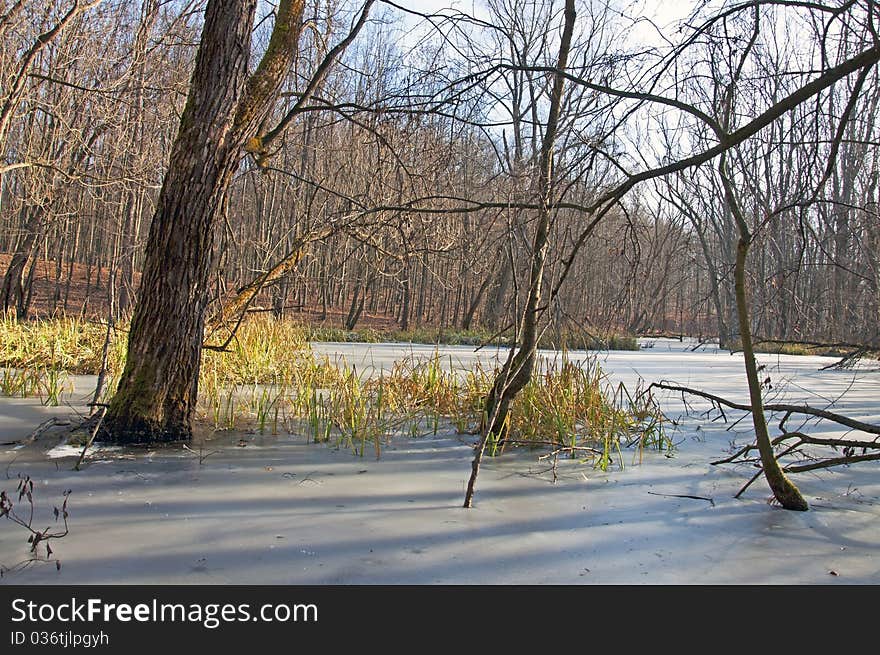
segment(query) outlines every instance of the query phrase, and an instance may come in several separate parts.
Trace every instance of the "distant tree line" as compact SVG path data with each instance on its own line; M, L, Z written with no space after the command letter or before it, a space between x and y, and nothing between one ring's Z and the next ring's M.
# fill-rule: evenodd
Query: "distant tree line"
M306 3L297 57L268 122L287 121L268 149L242 160L235 172L217 241L209 314L292 252L297 260L268 282L248 307L293 316L308 308L312 317L354 330L367 314L404 327L509 329L527 295L534 192L560 17L558 3L491 0L479 20L457 14L428 18L376 6L360 32L319 76L327 53L348 35L362 8L338 1ZM32 314L35 281L50 279L48 309L78 313L82 299L70 302L73 266L84 267L86 313L126 315L135 299L149 226L186 96L202 25L204 2L117 1L56 2L5 2L0 19L2 193L0 197L0 251L5 252L1 304L24 318ZM606 95L601 88L568 83L562 99L553 182L566 201L554 209L545 270L550 286L571 266L544 318L555 330L690 334L736 341L733 277L737 233L716 166L690 167L621 198L588 237L587 254L568 264L565 252L581 233L585 207L640 158L674 158L684 142L689 149L714 138L706 124L684 124L679 116L635 106L637 100ZM752 285L754 334L763 339L841 343L876 343L880 305L880 233L876 112L880 89L874 66L862 78L842 80L814 102L804 103L745 144L727 164L747 212L762 223L751 246L746 270ZM737 112L746 113L782 97L822 65L837 64L871 39L876 3L859 13L847 3L827 3L836 13L805 8L769 39L769 26L753 49L737 90ZM572 46L570 74L611 88L630 88L639 43L626 52L618 45L638 24L597 6L584 5ZM749 11L727 17L726 31L703 31L677 59L698 73L676 91L678 100L717 114L723 88L744 42ZM825 43L802 38L823 15L831 19ZM838 140L827 130L843 115L855 84L859 91ZM265 47L270 20L256 20L254 48Z

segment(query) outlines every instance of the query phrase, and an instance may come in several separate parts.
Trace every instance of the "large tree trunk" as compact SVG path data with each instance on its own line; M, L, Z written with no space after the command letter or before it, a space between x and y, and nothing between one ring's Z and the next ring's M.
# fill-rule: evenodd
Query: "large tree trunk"
M191 421L195 406L211 268L213 260L215 226L225 204L227 190L245 144L265 116L290 65L298 38L303 0L282 0L268 49L255 73L248 79L248 63L256 0L210 0L206 8L205 21L190 91L150 229L138 301L134 309L129 336L126 366L102 425L112 441L124 443L185 440L191 437Z

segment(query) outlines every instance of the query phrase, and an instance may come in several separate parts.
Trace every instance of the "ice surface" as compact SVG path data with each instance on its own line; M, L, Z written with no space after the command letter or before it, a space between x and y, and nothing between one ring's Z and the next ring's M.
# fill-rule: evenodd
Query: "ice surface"
M18 472L36 481L37 523L47 522L64 489L70 489L71 535L53 545L64 567L34 566L5 578L20 584L187 584L521 584L880 584L880 479L877 462L794 477L811 506L809 513L788 512L768 504L769 490L759 480L738 501L732 497L754 470L709 464L750 438L747 421L732 426L696 413L686 415L678 395L662 398L670 417L677 420L675 455L627 452L624 470L594 471L575 462L561 462L556 484L533 453L520 452L483 462L473 510L461 509L474 436L443 433L435 437L396 438L379 459L307 443L303 437L245 435L245 448L238 445L241 434L221 436L203 448L204 460L181 448L103 451L79 472L70 470L79 448L46 452L58 444L52 431L27 448L0 447L0 466L13 490ZM597 358L613 383L668 380L743 401L746 396L741 357L707 346L690 353L692 343L655 339L639 351L570 355ZM855 371L818 371L830 358L761 355L772 385L771 398L829 406L875 423L880 422L880 373L868 364ZM44 408L38 400L0 399L0 442L19 440L49 416L72 414L72 407ZM431 355L433 346L319 344L315 351L345 358L361 370L385 368L405 353ZM5 522L0 525L0 561L9 566L28 555L24 534ZM467 368L478 357L489 366L496 350L441 346L440 354ZM79 379L69 402L82 413L92 379ZM814 432L831 428L807 425Z

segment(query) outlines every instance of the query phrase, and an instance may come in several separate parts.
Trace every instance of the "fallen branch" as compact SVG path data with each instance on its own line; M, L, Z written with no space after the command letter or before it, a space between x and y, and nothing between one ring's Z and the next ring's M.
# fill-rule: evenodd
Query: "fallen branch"
M798 473L835 467L848 465L860 462L880 460L880 453L872 453L868 454L855 456L847 456L816 461L809 464L791 464L783 467L783 471L787 473ZM758 472L735 494L734 498L738 498L760 477L763 472L763 468L759 468ZM786 451L790 452L793 448Z
M822 367L819 369L820 371L831 370L836 370L852 368L860 359L873 351L867 348L858 348L844 355L837 361Z
M699 496L695 495L679 494L668 494L652 492L649 491L648 494L657 496L668 497L691 499L708 501L713 508L715 505L713 498Z
M832 350L854 350L871 351L880 348L870 343L838 342L827 342L804 340L789 340L762 338L758 337L755 341L755 345L762 345L769 344L783 346L794 345L817 349ZM875 334L870 341L875 342L880 334Z
M70 420L53 417L42 423L26 437L20 440L13 440L0 443L0 445L6 446L13 445L26 445L31 443L48 430L53 427L70 425Z
M799 446L804 444L829 446L834 448L869 449L880 449L880 444L877 440L869 441L854 440L814 437L800 432L787 432L773 439L771 443L774 447L779 445L785 441L792 438L798 438L799 442L795 446ZM730 463L743 456L750 451L756 449L755 444L748 444L731 456L724 459L711 462L712 465L716 465Z
M804 405L797 405L782 403L769 403L764 406L765 411L795 413L813 416L826 419L852 429L861 431L880 436L880 426L859 421L837 413ZM656 388L695 395L712 401L718 404L751 413L752 409L750 405L734 402L713 394L677 385L672 385L660 382L650 384L649 389Z
M880 460L880 453L870 453L872 454L854 455L834 458L801 465L789 465L783 469L787 472L797 473L833 467L835 466L848 465L860 462Z
M880 460L880 426L859 421L837 413L804 405L775 403L765 405L764 410L785 412L779 426L783 433L772 440L770 445L774 448L785 446L783 450L775 456L777 461L798 452L804 459L814 460L807 463L791 463L781 467L785 473L797 473L848 465L863 462ZM799 431L785 431L785 424L792 414L801 414L828 420L843 426L877 436L870 440L849 439L812 436ZM734 402L714 394L686 387L659 382L650 384L649 390L654 387L665 390L694 395L708 400L719 409L724 406L749 413L753 410L750 405ZM750 463L758 465L758 470L739 490L733 498L738 498L764 473L757 458L746 458L750 453L758 448L753 442L741 448L728 457L711 462L712 465L739 463ZM843 449L843 456L820 459L798 451L804 446L825 446L835 449ZM855 454L860 449L862 454ZM866 452L870 450L879 452Z
M688 352L695 352L701 347L707 344L712 342L712 339L708 338L704 339L698 340L696 344L688 348Z
M880 353L880 346L876 346L879 334L875 334L868 343L836 342L802 341L793 341L774 339L759 339L755 344L767 344L783 346L791 345L802 346L817 350L832 351L839 359L832 363L819 368L820 371L850 368L863 357L874 354Z

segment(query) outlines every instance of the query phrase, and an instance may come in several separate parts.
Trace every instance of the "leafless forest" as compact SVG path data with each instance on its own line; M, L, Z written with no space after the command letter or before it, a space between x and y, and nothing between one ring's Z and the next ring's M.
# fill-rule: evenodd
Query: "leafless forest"
M741 218L752 234L746 265L755 338L854 344L876 343L880 300L880 165L876 119L880 88L876 63L859 67L789 108L725 154L620 189L642 173L704 152L833 68L877 46L880 5L874 1L706 3L670 27L649 3L581 2L578 7L559 107L550 177L542 324L571 331L690 334L729 341L737 336L733 278ZM368 315L400 327L511 329L526 303L542 201L541 167L563 22L561 2L493 0L468 8L425 13L420 3L318 1L306 2L295 60L273 106L235 171L215 240L209 315L251 284L261 287L247 308L309 317L354 330ZM0 14L2 197L3 306L24 317L56 311L127 315L136 296L149 228L187 96L204 17L205 3L170 0L5 1ZM274 19L272 3L258 3L252 49L265 50Z

